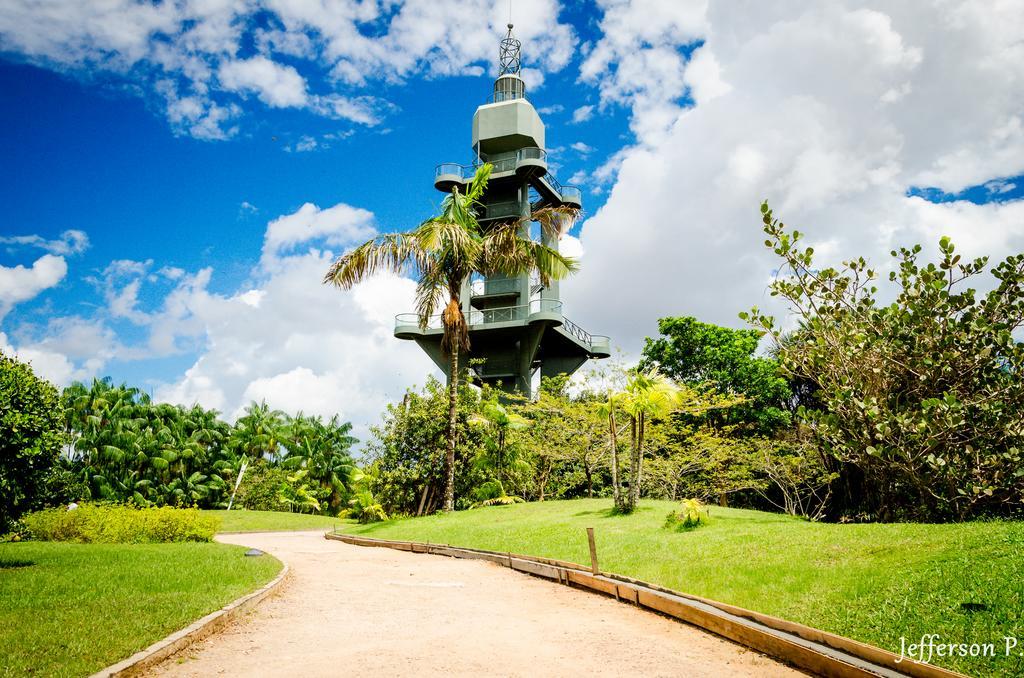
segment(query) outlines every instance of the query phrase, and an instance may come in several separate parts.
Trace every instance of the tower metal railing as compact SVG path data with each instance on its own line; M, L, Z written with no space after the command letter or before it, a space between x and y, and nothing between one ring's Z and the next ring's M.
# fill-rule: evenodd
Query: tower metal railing
M552 313L561 315L562 301L553 299L536 299L527 304L487 309L474 309L466 315L467 323L472 327L505 322L512 322L528 320L531 316L541 313ZM395 317L395 328L403 327L419 326L419 316L414 313L402 313ZM432 330L443 329L441 313L429 316L426 326L421 329Z

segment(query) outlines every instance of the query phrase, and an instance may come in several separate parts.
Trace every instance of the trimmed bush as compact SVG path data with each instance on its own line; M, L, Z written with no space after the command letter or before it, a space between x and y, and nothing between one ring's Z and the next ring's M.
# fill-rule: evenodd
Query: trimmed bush
M139 508L123 505L92 505L86 504L71 510L64 508L47 509L24 516L23 522L35 540L85 543L127 543L210 542L219 526L219 519L202 513L199 509L164 507Z

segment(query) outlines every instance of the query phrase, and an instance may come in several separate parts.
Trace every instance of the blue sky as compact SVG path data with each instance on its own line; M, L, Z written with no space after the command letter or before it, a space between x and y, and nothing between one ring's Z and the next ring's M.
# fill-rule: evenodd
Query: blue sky
M409 307L410 281L386 277L348 295L321 287L318 278L333 256L375 232L405 228L430 215L441 197L431 186L435 163L468 160L471 113L488 96L508 9L506 0L339 0L326 6L282 0L214 4L11 0L0 8L0 156L5 160L0 202L0 349L17 353L57 383L106 375L143 386L162 399L207 404L233 416L251 398L265 398L282 409L344 414L364 433L386 403L433 371L416 347L390 337L390 316ZM947 233L967 252L1001 256L1024 249L1024 62L1013 27L1024 22L1021 8L1011 3L986 12L969 2L900 4L851 0L831 4L755 2L738 9L688 0L513 0L531 100L542 113L559 179L584 186L586 216L564 245L582 257L583 272L563 286L568 315L591 331L609 334L627 355L634 355L660 316L684 314L738 327L737 312L766 301L763 288L776 264L760 247L756 208L764 198L809 236L825 259L863 254L881 262L894 244L933 243Z
M0 62L0 86L6 102L0 109L4 155L16 169L0 188L0 199L8 206L2 233L56 239L69 227L87 232L91 246L74 259L74 270L49 292L20 305L4 326L16 336L29 337L53 315L91 314L102 301L95 280L112 260L153 261L190 271L217 262L208 289L230 295L251 277L268 219L295 211L302 203L357 205L373 212L380 231L405 229L432 214L441 197L431 184L434 164L444 161L470 161L469 126L474 110L490 92L497 58L478 62L482 75L411 78L401 83L374 83L364 90L385 102L381 121L370 128L351 121L326 119L308 111L270 108L256 97L238 98L237 132L224 141L197 138L172 128L131 74L52 68L10 50ZM623 146L629 135L626 111L613 109L584 123L571 124L573 110L597 100L592 90L575 87L576 72L569 66L547 77L544 85L530 92L532 103L545 110L549 146L564 181L577 172L596 169L602 156ZM174 355L138 360L110 360L103 374L147 386L171 379L196 359L195 351L184 343ZM594 26L594 7L566 9L565 13L582 39ZM29 263L39 253L10 245L0 249L0 263L7 266ZM145 341L145 329L125 320L112 323L122 341ZM139 299L141 306L158 304L169 285L145 287ZM325 80L317 68L301 67L296 70L311 84ZM591 192L587 207L594 210L602 201L601 192ZM248 31L267 25L265 17L255 17ZM251 35L239 56L253 56ZM501 34L493 35L494 56Z

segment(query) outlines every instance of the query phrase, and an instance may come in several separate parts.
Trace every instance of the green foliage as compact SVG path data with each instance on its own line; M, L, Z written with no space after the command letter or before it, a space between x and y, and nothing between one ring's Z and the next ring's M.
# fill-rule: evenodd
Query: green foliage
M72 510L61 508L46 509L26 515L23 521L33 537L37 540L84 543L149 543L211 541L218 527L219 521L215 518L204 514L198 510L167 507L140 508L126 505L101 505L83 504Z
M255 459L268 458L273 461L277 461L280 453L280 443L287 419L284 413L269 408L264 400L259 403L254 402L245 407L244 414L236 422L229 435L228 445L237 455Z
M89 499L91 495L88 482L75 464L64 456L59 456L57 462L47 475L44 482L44 486L34 507L41 508L66 505L73 502L81 502Z
M725 396L708 390L700 390L676 383L653 368L630 371L623 391L609 393L606 401L598 405L599 412L608 420L609 444L612 451L613 487L614 510L618 513L628 514L635 510L643 485L644 464L651 444L651 434L658 430L657 424L675 413L695 416L731 407L740 402L742 398ZM624 475L619 468L618 456L619 440L623 437L619 427L620 420L629 434L629 457L628 470Z
M445 484L445 458L447 449L448 397L445 386L431 377L422 391L409 390L400 402L388 405L380 426L371 429L373 437L366 449L368 486L376 498L389 513L401 512L411 514L430 513L443 507ZM480 471L473 463L485 446L483 429L469 423L469 418L478 412L481 401L477 391L464 383L459 389L456 428L458 442L454 477L456 494L466 507L473 488L485 480Z
M785 341L774 320L755 309L745 318L775 341L782 366L791 374L810 379L820 386L817 396L823 408L800 412L843 480L843 509L889 519L901 517L930 520L961 519L981 515L1012 515L1024 509L1024 381L1020 377L1024 362L1024 346L1014 335L1024 322L1024 255L1013 255L991 268L994 287L984 295L967 286L989 266L986 257L963 262L948 238L941 238L939 261L923 263L920 246L893 251L894 269L889 275L894 294L879 292L876 273L862 257L848 261L840 268L815 266L813 248L800 246L802 234L787 229L764 203L762 211L767 246L782 260L782 272L771 284L771 294L784 300L802 325L794 340Z
M141 506L157 505L214 507L226 505L238 461L225 445L231 429L214 410L206 410L197 405L190 408L152 402L147 394L126 385L113 386L109 380L95 380L88 386L77 382L66 389L62 397L66 413L66 426L72 437L72 458L83 478L89 485L93 499L120 502L133 502Z
M722 423L745 425L760 433L769 433L790 425L790 415L785 406L793 394L775 359L755 356L762 333L757 330L728 328L701 322L692 317L669 317L658 320L659 338L645 340L641 369L656 366L664 374L682 383L697 387L708 386L719 392L742 395L746 401L723 411L728 416L716 418Z
M361 523L369 523L389 520L386 512L379 502L378 503L371 492L367 490L363 490L355 493L349 502L350 507L349 516Z
M278 488L278 503L287 507L291 511L302 513L313 513L321 511L321 502L324 498L325 491L312 483L307 479L308 472L304 470L299 470L294 473L287 475L284 482Z
M502 495L479 502L474 508L478 507L499 506L504 506L522 503L526 503L524 498L516 496Z
M677 531L686 531L707 524L710 518L709 510L696 498L683 499L679 509L669 513L666 519L665 528Z
M707 501L727 502L730 496L754 491L759 492L767 488L766 479L759 472L757 450L758 440L748 436L734 437L718 429L680 427L671 422L663 426L661 446L653 449L644 480L644 489L649 495L673 500L688 496Z
M530 468L521 457L516 434L530 427L530 421L499 402L497 393L490 389L485 389L485 396L482 400L478 413L468 416L468 422L472 425L480 427L484 433L484 445L477 454L476 465L487 473L493 473L499 485L503 483L506 473L506 467L510 467L513 472Z
M350 435L351 423L341 422L336 415L326 422L319 417L299 414L288 420L278 433L288 455L280 462L283 467L289 469L301 469L306 472L309 481L317 485L324 500L324 513L337 514L359 474L350 453L351 448L358 440Z
M57 461L60 451L66 440L62 424L62 411L58 393L55 387L35 376L30 366L0 353L0 534L6 532L8 525L39 501L47 479Z
M549 497L593 496L602 490L606 482L605 475L609 467L609 457L606 424L595 408L596 396L588 392L571 395L567 392L567 376L542 378L537 401L516 403L516 409L531 424L517 435L527 471L516 476L515 492L526 497L543 500Z
M271 465L267 462L262 460L257 460L249 464L243 476L235 498L235 506L254 511L271 511L280 510L281 506L278 500L278 492L282 484L286 482L288 471Z
M349 450L356 441L350 434L351 425L333 417L329 420L300 413L293 417L269 408L265 403L251 403L233 427L220 419L217 411L195 406L189 408L152 402L146 394L126 385L113 386L109 380L95 380L88 386L76 382L62 394L66 409L66 426L72 437L72 458L67 468L85 482L92 498L148 506L196 506L202 508L226 508L242 461L249 458L251 466L244 475L236 497L237 505L258 510L279 509L286 505L293 510L336 512L342 507L357 472ZM308 487L304 497L295 486L282 505L278 493L289 472L301 470ZM81 492L64 478L62 487L54 486L53 504L59 495Z

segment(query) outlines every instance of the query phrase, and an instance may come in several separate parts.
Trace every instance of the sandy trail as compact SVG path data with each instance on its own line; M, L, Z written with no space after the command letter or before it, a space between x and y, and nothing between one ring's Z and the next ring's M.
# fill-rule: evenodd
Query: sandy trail
M322 531L226 535L220 540L263 549L291 565L292 574L281 591L261 603L251 615L154 668L150 675L187 676L235 675L368 676L482 675L521 676L794 676L802 674L763 656L695 628L595 595L515 572L491 563L353 546L324 539Z

